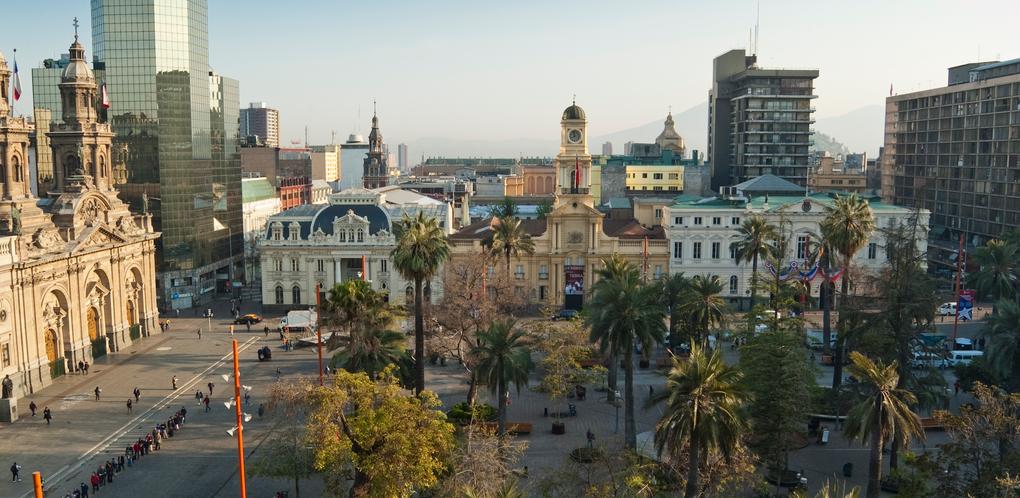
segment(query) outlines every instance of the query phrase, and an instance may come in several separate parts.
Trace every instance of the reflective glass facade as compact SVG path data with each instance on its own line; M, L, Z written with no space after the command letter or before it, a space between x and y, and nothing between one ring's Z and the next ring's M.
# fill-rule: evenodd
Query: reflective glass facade
M207 0L92 0L92 30L96 66L104 70L111 102L108 117L116 135L114 142L127 146L127 184L120 187L122 197L140 211L142 192L148 195L157 230L162 231L158 259L164 307L186 307L229 289L229 253L241 254L242 234L238 140L238 82L210 74L208 56Z

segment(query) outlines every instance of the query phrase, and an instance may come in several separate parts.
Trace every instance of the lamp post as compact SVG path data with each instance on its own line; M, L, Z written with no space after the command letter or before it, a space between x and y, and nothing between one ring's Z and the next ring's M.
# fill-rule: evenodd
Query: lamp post
M244 460L243 437L243 415L241 401L241 385L239 375L238 352L237 340L232 340L233 358L233 367L235 398L234 402L236 409L236 417L237 429L236 433L238 453L240 489L240 498L246 498L246 482Z
M615 408L615 419L614 434L618 434L619 430L619 411L621 403L620 400L620 395L619 391L614 390L613 393L614 397L613 401L613 405Z
M316 319L315 324L317 340L318 370L319 382L320 386L323 386L322 341L320 323L321 303L321 283L317 283L316 288Z

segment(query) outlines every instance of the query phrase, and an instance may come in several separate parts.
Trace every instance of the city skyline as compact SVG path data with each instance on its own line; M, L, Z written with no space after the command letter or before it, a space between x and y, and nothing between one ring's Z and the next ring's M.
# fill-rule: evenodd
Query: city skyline
M368 134L373 99L377 100L382 124L396 141L411 142L432 138L478 141L534 140L556 132L547 119L575 95L591 115L591 133L595 137L661 120L669 108L679 113L707 102L712 59L732 48L746 48L756 19L756 2L742 1L712 5L653 3L642 9L617 9L614 3L515 4L511 6L482 6L453 0L437 5L367 5L308 2L273 11L269 2L257 0L238 10L228 3L214 3L209 12L211 68L240 80L241 103L264 101L281 112L281 146L302 139L307 125L311 143L328 143L334 130L339 143L350 133ZM870 0L849 10L837 5L791 2L761 6L758 35L759 64L768 67L817 68L817 117L820 121L871 106L882 106L891 86L896 95L943 85L945 67L980 60L1003 60L1020 56L1020 44L1009 37L1008 23L1020 10L1014 2L994 2L995 17L981 15L989 10L963 9L955 13L954 37L931 37L928 23L903 24L898 19L939 15L950 2L900 2L892 5ZM48 18L46 24L14 23L0 41L6 53L17 47L24 89L31 89L30 69L66 50L57 42L72 32L71 22L52 19L53 0L22 5L20 15L27 19ZM262 23L266 37L258 46L241 33ZM478 108L490 109L489 121L498 120L499 126L478 126ZM30 90L14 105L17 113L30 114ZM62 12L90 18L88 1ZM90 23L82 22L81 39L91 55ZM831 19L838 19L841 36L833 36ZM868 149L882 142L878 131ZM322 33L336 33L336 37L324 42ZM411 149L413 158L429 151ZM352 73L374 75L369 78L351 77ZM911 53L911 57L894 57L895 53Z

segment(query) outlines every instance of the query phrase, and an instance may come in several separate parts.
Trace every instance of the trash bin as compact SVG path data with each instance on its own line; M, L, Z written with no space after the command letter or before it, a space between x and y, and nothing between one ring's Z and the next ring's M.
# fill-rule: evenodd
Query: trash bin
M852 477L853 464L849 462L847 462L842 466L843 475L848 478Z

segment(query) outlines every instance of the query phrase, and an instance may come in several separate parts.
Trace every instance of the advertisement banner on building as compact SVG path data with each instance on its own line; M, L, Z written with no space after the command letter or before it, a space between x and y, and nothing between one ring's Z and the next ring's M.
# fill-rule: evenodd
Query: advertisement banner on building
M583 283L584 277L584 265L564 265L565 275L565 295L584 295L584 287Z
M970 289L960 291L960 299L958 305L958 318L965 321L973 319L973 310L976 294L977 291Z

